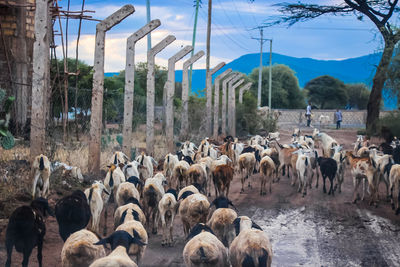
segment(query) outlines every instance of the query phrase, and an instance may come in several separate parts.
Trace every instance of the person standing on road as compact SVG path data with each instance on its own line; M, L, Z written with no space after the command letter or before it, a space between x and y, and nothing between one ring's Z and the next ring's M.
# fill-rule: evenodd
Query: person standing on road
M311 101L310 103L309 101L306 109L306 113L305 115L307 119L307 127L310 127L311 119Z
M336 129L340 129L341 127L342 117L342 113L338 108L337 111L335 113L336 125Z

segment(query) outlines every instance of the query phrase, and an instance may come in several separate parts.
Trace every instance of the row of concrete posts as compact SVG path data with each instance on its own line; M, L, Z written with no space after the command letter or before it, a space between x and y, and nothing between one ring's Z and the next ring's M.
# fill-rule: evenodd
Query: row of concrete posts
M93 83L89 148L88 169L91 174L98 174L100 170L101 140L104 83L105 33L136 11L132 5L126 5L96 25ZM235 136L235 91L244 81L240 73L233 73L230 68L215 77L214 83L215 91L212 90L212 77L226 64L222 62L215 67L206 75L206 100L205 136L217 138L218 134L220 117L219 108L220 92L219 85L222 80L221 134ZM125 76L124 109L123 138L123 153L130 155L132 140L131 141L133 112L135 61L135 44L162 24L159 20L153 20L127 38ZM162 50L176 40L175 36L169 35L150 49L147 53L147 97L146 148L147 154L154 155L154 114L155 92L155 57ZM175 152L174 141L174 122L173 101L175 93L175 64L193 50L193 46L186 46L168 59L168 77L164 88L163 99L165 110L165 133L169 152ZM33 94L32 115L32 128L31 141L35 144L32 153L40 154L44 152L44 138L39 138L44 135L44 124L43 99L39 91ZM204 55L204 51L199 51L183 63L182 92L182 101L183 107L181 121L180 138L184 139L188 137L189 127L188 109L189 95L188 68ZM38 55L34 60L33 90L44 85L39 83L46 75L44 68L40 68L48 63L48 57L41 57L49 53L38 42L33 52ZM48 4L44 1L38 0L36 4L39 11L47 12ZM239 101L241 104L244 91L249 89L252 83L248 83L239 90ZM47 33L46 30L40 30L44 25L35 24L36 37ZM213 92L214 94L214 106L212 106ZM42 58L46 59L44 63Z

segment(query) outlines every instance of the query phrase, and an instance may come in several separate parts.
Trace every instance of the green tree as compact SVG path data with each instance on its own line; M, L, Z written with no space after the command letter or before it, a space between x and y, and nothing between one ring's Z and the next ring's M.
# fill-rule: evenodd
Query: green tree
M350 108L356 108L361 110L365 110L367 107L370 92L369 91L366 85L362 83L358 83L356 84L346 84L346 88L348 97L348 101L347 106Z
M312 104L317 106L318 108L323 109L343 108L347 103L347 95L346 88L345 84L341 81L335 78L328 75L324 75L313 79L306 84L304 88L307 92L308 96L308 100L312 102Z
M278 4L280 11L283 15L268 25L273 25L285 23L290 26L298 22L302 22L328 14L329 15L339 16L352 15L361 21L366 18L373 23L380 34L384 43L383 53L380 61L378 65L373 79L373 83L367 107L368 111L367 116L367 132L372 133L375 131L379 117L380 105L382 97L382 91L385 85L387 78L387 74L396 44L400 41L400 29L393 26L399 21L400 15L400 8L397 0L344 0L342 1L333 1L333 5L323 5L302 3L299 1L296 3L288 3L286 2Z
M400 106L400 46L397 46L395 50L395 55L392 59L389 69L388 74L388 80L386 84L386 86L390 91L392 95L392 96L397 97L397 104L399 108Z
M287 66L282 64L277 64L272 66L272 104L271 102L273 108L293 108L291 109L301 108L305 107L304 97L300 89L297 77L295 76L295 72ZM261 106L268 106L269 73L269 67L263 67L262 76L262 83ZM254 68L249 77L253 84L251 90L255 96L257 95L258 85L258 78L259 68Z

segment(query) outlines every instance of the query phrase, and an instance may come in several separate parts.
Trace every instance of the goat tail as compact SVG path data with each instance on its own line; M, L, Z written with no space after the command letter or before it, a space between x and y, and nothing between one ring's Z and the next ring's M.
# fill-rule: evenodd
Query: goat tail
M41 156L39 162L39 167L40 171L43 171L44 169L44 163L43 156Z
M251 253L246 253L246 254L242 262L242 266L252 266L267 267L267 266L269 259L269 255L267 250L263 248L262 249L261 251L257 250L256 250ZM258 260L258 265L257 263Z
M147 196L147 202L148 206L152 207L156 207L157 203L158 205L157 196L157 191L151 183L149 186L149 188L145 193L146 198Z
M195 253L193 253L190 257L190 261L195 265L207 265L209 266L216 265L218 261L218 257L217 256L214 252L209 249L206 249L202 246L200 246Z

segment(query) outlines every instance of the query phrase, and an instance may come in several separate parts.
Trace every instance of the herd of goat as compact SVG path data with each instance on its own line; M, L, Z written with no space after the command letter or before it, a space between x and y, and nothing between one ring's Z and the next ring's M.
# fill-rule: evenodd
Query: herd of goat
M229 189L235 173L239 173L242 187L240 193L244 192L247 180L247 191L252 189L252 174L259 172L260 196L272 191L272 183L278 183L281 175L291 174L291 185L298 183L298 190L304 198L316 175L316 187L318 187L320 173L323 179L323 193L327 192L325 184L326 177L330 182L328 193L334 195L335 191L341 192L346 164L350 166L354 186L353 203L360 199L358 187L362 184L362 201L367 190L371 198L370 204L377 204L379 183L383 181L386 186L386 197L391 198L393 209L399 214L400 184L400 144L396 139L377 146L372 145L362 136L357 136L353 151L343 151L342 146L332 137L315 129L312 135L303 135L297 127L293 133L291 143L287 145L280 145L279 132L271 133L266 137L254 136L245 144L230 136L226 137L222 146L206 138L197 146L189 141L183 143L176 154L167 154L162 162L157 163L153 158L143 153L132 161L120 151L112 155L104 181L96 181L84 191L77 190L57 202L54 212L47 200L49 193L51 166L49 159L44 155L37 156L32 165L34 175L32 191L32 205L17 208L10 217L6 233L7 260L5 266L10 267L13 247L24 256L22 266L27 266L32 249L37 246L39 266L42 266L42 255L43 239L46 232L45 219L47 215L55 216L59 226L59 233L64 242L61 257L63 267L84 266L137 266L143 257L148 241L148 230L157 235L160 220L162 229L162 246L173 246L173 229L175 217L179 214L187 242L183 251L183 258L186 266L270 266L273 256L272 247L266 233L247 216L238 216L236 207L229 199ZM114 207L114 228L112 234L104 238L99 237L102 211L104 215L103 236L107 236L107 219L110 206ZM109 243L112 253L107 255L105 248ZM212 192L216 195L213 201L209 202ZM322 149L322 156L318 155L317 148Z

